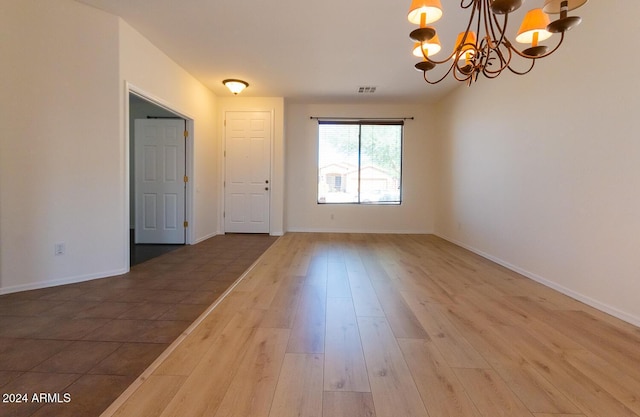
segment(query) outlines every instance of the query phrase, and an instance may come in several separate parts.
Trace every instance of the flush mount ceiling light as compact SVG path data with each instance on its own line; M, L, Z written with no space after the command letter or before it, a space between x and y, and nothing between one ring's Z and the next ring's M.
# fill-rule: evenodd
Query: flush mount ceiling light
M421 25L418 29L411 32L410 36L415 42L413 51L414 55L423 57L423 61L415 65L416 69L423 72L424 80L430 84L437 84L451 74L456 80L471 83L481 74L488 78L495 78L506 69L518 75L524 75L532 70L537 59L549 56L559 48L565 38L565 32L581 23L581 18L576 16L568 16L568 12L585 4L588 0L545 0L543 9L532 9L525 15L514 41L531 46L521 50L516 48L507 36L507 27L510 14L519 8L525 0L460 0L460 8L470 10L469 20L464 31L458 35L453 52L443 60L436 60L431 57L440 51L440 42L437 36L436 29L427 25L440 19L443 13L440 0L412 0L407 19L412 23ZM428 76L428 72L441 65L447 68L443 76L434 79ZM538 44L557 33L561 36L553 48ZM518 57L517 61L529 61L521 71L512 67L512 58ZM550 23L549 14L560 14L559 18Z
M246 82L242 80L234 79L226 79L221 82L235 95L236 95L243 91L245 88L249 86L250 85Z

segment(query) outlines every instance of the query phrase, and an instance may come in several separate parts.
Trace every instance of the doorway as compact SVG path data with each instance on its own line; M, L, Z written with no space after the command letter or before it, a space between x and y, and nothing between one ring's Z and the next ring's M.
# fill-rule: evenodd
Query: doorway
M130 181L129 185L130 215L129 219L130 229L129 259L132 266L182 247L187 242L188 208L188 177L187 172L190 165L190 155L189 148L186 144L185 132L189 130L189 121L181 115L160 104L129 90L129 165Z

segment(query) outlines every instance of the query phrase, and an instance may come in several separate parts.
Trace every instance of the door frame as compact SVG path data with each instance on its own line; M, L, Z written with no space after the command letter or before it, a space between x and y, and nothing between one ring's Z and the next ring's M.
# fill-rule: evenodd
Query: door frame
M189 225L186 229L185 238L185 245L189 245L193 244L194 235L193 232L194 223L193 219L194 201L194 118L187 113L180 110L170 103L157 97L125 80L124 103L124 142L123 146L124 164L124 182L125 186L124 197L125 206L124 243L125 252L124 254L126 270L130 271L130 236L131 196L130 181L132 177L130 158L132 157L130 150L131 141L130 134L130 116L129 95L133 94L186 120L186 124L189 135L185 145L186 159L186 175L190 178L186 185L185 200L186 205L185 212L185 219Z
M273 203L272 199L273 193L274 160L275 134L275 110L272 108L257 108L249 107L243 108L230 107L222 109L221 138L223 149L222 156L220 189L222 190L221 194L220 217L219 222L222 234L226 233L225 213L226 205L226 191L225 187L226 175L226 121L227 113L231 113L244 112L248 113L253 112L262 112L269 113L271 122L270 142L270 154L269 158L270 168L270 177L269 179L271 192L268 194L269 208L269 235L273 235Z

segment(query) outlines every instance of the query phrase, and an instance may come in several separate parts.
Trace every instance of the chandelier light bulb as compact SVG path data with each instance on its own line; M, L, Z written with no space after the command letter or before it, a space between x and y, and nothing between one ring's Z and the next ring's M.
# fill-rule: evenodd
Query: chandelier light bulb
M418 42L414 42L413 55L421 58L425 56L432 56L438 53L441 49L441 44L437 35L435 35L431 40L423 43Z

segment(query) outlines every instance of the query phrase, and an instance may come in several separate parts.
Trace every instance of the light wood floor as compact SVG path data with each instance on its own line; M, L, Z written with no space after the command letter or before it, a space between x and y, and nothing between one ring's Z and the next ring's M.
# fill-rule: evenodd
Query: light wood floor
M640 417L640 330L542 286L434 236L338 234L288 234L278 240L236 287L169 354L162 356L104 415L140 417L250 416L255 417L422 417L497 417Z

